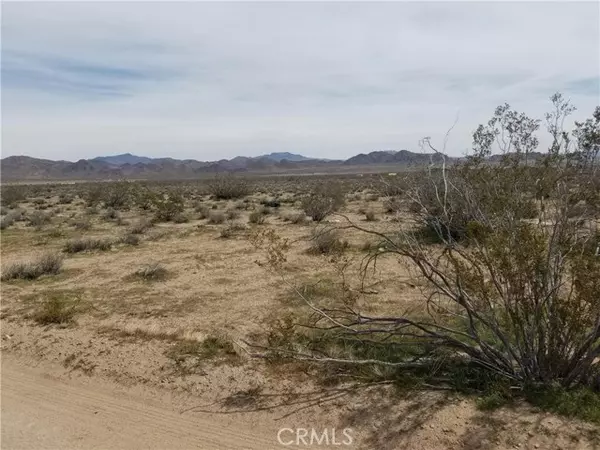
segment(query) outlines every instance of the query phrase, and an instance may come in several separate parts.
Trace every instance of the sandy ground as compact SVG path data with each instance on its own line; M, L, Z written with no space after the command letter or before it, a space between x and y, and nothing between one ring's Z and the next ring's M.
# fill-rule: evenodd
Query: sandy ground
M101 383L83 384L72 380L68 382L47 376L43 371L24 366L10 359L3 358L1 376L1 449L166 449L268 449L277 447L276 433L266 428L251 427L238 423L233 424L204 415L183 414L147 398L117 390Z
M600 448L600 431L598 427L536 411L526 405L492 412L478 411L473 400L443 392L412 392L404 397L385 384L358 388L317 386L311 375L293 367L274 368L243 355L236 364L218 364L208 361L192 367L182 367L167 355L179 340L202 342L207 336L222 335L234 341L264 336L272 320L290 313L301 314L303 305L285 283L255 262L265 257L249 243L247 231L228 239L220 238L220 230L227 224L215 225L194 218L190 209L191 222L183 224L159 224L144 234L138 247L118 246L107 252L92 252L67 256L61 274L32 281L22 280L1 283L0 340L2 355L2 449L75 448L191 448L211 449L276 448L278 429L314 429L320 434L339 430L352 429L352 443L331 448L436 450L441 449L577 449ZM59 251L67 239L83 236L118 237L128 229L94 216L92 230L80 231L69 225L70 216L82 216L82 206L70 205L40 232L21 223L2 232L2 266L32 258L44 251ZM364 310L383 313L422 304L419 282L394 259L379 262L375 273L370 274L374 293L359 299ZM322 279L335 280L335 267L327 256L306 255L311 226L291 224L272 214L264 224L295 243L286 263L285 277L300 284ZM51 293L81 299L81 310L70 326L40 325L30 318L37 305ZM169 271L166 280L146 282L130 278L136 269L155 260ZM364 256L364 237L345 233L351 245L346 254L358 264ZM371 202L379 221L360 224L379 229L401 226L383 214L382 202ZM345 208L353 220L362 221L356 201ZM122 215L132 224L141 216L133 210ZM286 448L321 448L298 441ZM238 222L247 225L248 211L242 211ZM233 206L222 203L220 211ZM63 234L50 234L56 228ZM287 432L287 443L294 433Z

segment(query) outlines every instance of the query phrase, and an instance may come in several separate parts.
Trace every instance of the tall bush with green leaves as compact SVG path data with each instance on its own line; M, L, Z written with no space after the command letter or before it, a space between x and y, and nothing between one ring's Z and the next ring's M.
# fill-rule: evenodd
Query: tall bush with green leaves
M472 153L463 164L449 167L445 156L427 141L427 146L442 157L441 162L416 178L408 193L418 205L416 219L422 226L432 226L440 245L426 245L421 233L403 228L393 233L382 233L353 224L349 226L379 239L377 250L366 259L361 273L381 259L390 256L408 266L424 279L424 303L428 314L410 314L401 305L395 314L387 310L385 316L344 305L317 305L305 298L319 319L311 324L339 334L344 340L355 338L378 347L390 345L421 348L406 360L380 361L348 357L343 362L351 364L381 363L398 368L439 367L438 357L443 356L444 364L475 364L491 375L518 386L536 385L585 386L600 390L600 232L599 197L600 106L585 122L576 122L573 132L566 132L562 126L575 109L559 94L552 96L552 111L546 115L546 128L550 135L549 150L539 154L537 133L541 123L513 110L507 104L499 107L490 121L475 130ZM322 353L302 354L302 359L333 361Z

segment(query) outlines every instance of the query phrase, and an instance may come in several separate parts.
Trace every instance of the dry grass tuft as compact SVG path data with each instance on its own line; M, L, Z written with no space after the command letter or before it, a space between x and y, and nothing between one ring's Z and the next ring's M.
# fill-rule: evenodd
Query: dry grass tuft
M67 241L62 249L66 253L77 253L81 252L94 250L107 251L111 249L113 242L107 239L81 238L83 239L76 239Z
M138 269L134 274L135 277L142 279L146 281L158 281L163 280L167 278L168 272L166 268L162 264L158 262L152 262Z
M59 273L62 267L63 259L61 255L55 254L45 254L35 261L29 262L21 262L15 263L7 267L3 272L1 277L2 281L6 281L16 279L25 279L29 280L36 279L43 275L54 275Z

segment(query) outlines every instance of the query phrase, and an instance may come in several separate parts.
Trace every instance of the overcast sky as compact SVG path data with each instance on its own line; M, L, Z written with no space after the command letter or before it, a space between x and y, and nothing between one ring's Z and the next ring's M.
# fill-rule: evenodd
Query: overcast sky
M550 94L561 90L578 108L575 118L589 117L600 100L600 2L531 3L188 3L2 3L2 156L19 155L69 160L129 152L141 155L210 160L285 151L326 158L343 158L380 149L418 149L419 137L430 136L438 143L459 112L459 120L447 146L450 154L462 154L471 144L471 132L491 115L496 105L507 102L516 108L542 119Z

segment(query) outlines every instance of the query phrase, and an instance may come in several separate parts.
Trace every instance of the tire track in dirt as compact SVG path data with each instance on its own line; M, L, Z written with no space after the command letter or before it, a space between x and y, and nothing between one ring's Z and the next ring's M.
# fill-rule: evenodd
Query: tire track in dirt
M248 429L237 425L233 427L220 424L215 418L199 415L183 415L169 409L150 404L140 397L121 394L102 387L90 385L83 386L62 381L38 374L33 370L3 360L2 365L0 390L1 402L1 449L108 449L262 449L277 448L276 435L270 430L255 427Z

